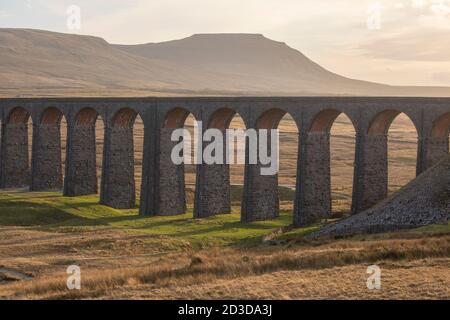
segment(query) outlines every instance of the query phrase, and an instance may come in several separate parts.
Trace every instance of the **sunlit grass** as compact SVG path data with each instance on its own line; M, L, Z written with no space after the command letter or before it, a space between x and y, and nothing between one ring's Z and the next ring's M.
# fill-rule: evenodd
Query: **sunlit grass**
M126 210L119 210L98 204L98 196L64 197L55 192L37 193L32 193L17 191L2 191L0 195L0 225L7 226L33 226L60 231L65 229L84 228L95 226L109 226L135 232L139 232L148 234L163 235L187 240L197 244L205 245L254 243L260 241L263 236L275 229L292 224L292 214L282 210L279 218L273 220L249 223L241 223L238 208L234 209L232 214L219 215L202 219L193 219L192 210L183 215L171 216L139 216L137 208Z

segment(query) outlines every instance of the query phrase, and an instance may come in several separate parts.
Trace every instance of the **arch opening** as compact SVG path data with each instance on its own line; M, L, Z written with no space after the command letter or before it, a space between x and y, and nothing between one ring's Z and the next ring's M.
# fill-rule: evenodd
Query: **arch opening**
M340 111L333 109L328 109L320 112L314 119L312 124L310 128L310 132L324 132L329 133L336 119L341 115L341 111Z
M9 114L7 121L8 124L27 124L29 120L30 116L30 115L27 110L21 107L15 107Z
M84 126L95 125L96 122L99 117L99 115L96 110L95 110L91 108L85 108L81 110L77 114L76 118L75 123L77 126Z
M196 119L188 110L182 107L175 107L167 112L162 123L160 134L160 143L159 166L160 174L159 189L160 195L157 215L177 215L186 213L188 211L192 212L194 208L196 187L197 166L194 163L195 146L194 145L194 133L196 125ZM184 144L183 152L179 154L184 158L184 161L178 164L174 163L171 158L172 149L181 142ZM185 129L185 132L179 141L172 141L172 135L175 129Z
M2 187L11 188L22 187L29 186L31 181L31 162L33 139L33 130L29 129L33 127L33 122L31 117L27 110L21 107L16 107L9 112L4 124L4 130L2 138Z
M256 194L260 199L261 204L257 206L257 210L264 211L266 207L276 210L278 216L278 210L283 214L292 214L294 207L296 183L299 139L299 129L297 124L293 117L287 112L279 108L273 108L263 113L256 122L256 129L273 129L278 130L279 143L278 144L279 153L278 158L278 171L276 175L272 176L258 176L256 180L257 187ZM266 193L265 188L275 188L276 195L268 194L265 196ZM263 189L259 190L260 186Z
M64 195L68 196L72 196L92 194L96 194L100 188L102 177L103 156L104 144L104 122L102 118L94 108L87 107L80 110L75 116L74 123L74 127L71 133L71 150L66 150L72 154L67 160L68 167L65 171L68 176L65 179Z
M244 174L245 168L245 149L246 140L242 141L234 135L229 135L233 140L228 140L224 139L225 145L224 157L228 148L230 149L232 162L228 164L228 169L224 168L224 170L227 170L228 179L226 187L230 187L230 209L231 213L240 213L243 199ZM217 129L225 133L226 130L241 130L243 131L247 129L242 117L234 110L230 108L222 108L213 113L208 122L208 128L212 128ZM244 155L243 159L238 157Z
M134 161L135 186L136 197L138 201L140 200L141 192L142 173L143 161L144 137L144 122L139 114L137 114L132 125L133 129Z
M177 107L169 111L166 115L165 120L162 127L170 129L182 128L184 127L188 117L192 114L187 110L186 109Z
M297 172L297 168L299 140L299 130L296 122L292 116L288 113L283 114L279 113L278 117L280 117L276 127L279 131L279 161L278 186L280 201L280 208L282 211L292 213L294 208L295 195Z
M331 188L332 210L332 215L342 215L351 212L353 190L354 168L356 141L356 131L354 125L348 116L344 113L340 113L333 121L330 128L330 138Z
M194 163L195 152L194 137L194 131L196 127L196 123L197 121L193 114L186 110L185 109L185 113L181 115L180 119L177 123L177 128L184 128L189 132L189 136L183 138L191 147L189 153L190 153L189 158L191 159L190 164L183 164L184 168L184 179L185 201L187 208L187 210L192 211L194 208L195 197L196 187L196 181L197 167Z
M35 140L33 149L31 190L36 191L61 190L63 183L65 172L65 155L67 131L66 121L62 112L57 107L49 107L44 110L38 121L38 125L34 127L36 132L33 135Z
M50 126L55 125L59 125L63 117L63 113L57 108L53 107L48 107L43 113L40 120L40 124Z
M277 108L275 108L267 111L262 115L260 117L257 121L256 126L257 129L277 129L281 120L283 119L287 113L287 112Z
M218 110L209 118L208 128L213 128L221 130L225 130L229 128L231 122L234 118L237 113L233 110L229 108L222 108Z
M368 134L373 135L381 135L388 134L388 132L394 120L400 113L399 111L393 110L387 110L378 114L371 123L369 127Z
M294 225L308 225L329 217L334 214L341 215L349 211L352 201L354 171L353 167L356 137L354 125L350 117L341 111L331 108L322 110L313 116L305 136L302 140L302 173L299 181L301 198L294 220ZM344 166L344 159L350 163L348 167Z
M133 126L135 122L135 120L138 115L136 111L129 108L124 108L120 110L114 115L114 116L112 120L112 126L118 128L133 128Z
M108 162L103 164L102 181L101 203L119 209L130 209L139 206L140 199L142 167L143 143L145 127L141 117L138 112L130 108L126 107L118 110L111 118L110 127L107 131L107 154L105 151L104 160Z
M395 192L404 186L416 177L417 165L418 132L411 118L406 114L396 110L387 110L378 114L371 123L368 132L369 135L386 136L387 150L387 173L388 181L387 186L388 194Z

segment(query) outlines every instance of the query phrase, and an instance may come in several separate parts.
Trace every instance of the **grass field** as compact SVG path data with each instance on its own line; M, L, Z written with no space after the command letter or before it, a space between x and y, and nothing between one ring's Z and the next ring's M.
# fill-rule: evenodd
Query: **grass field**
M285 211L280 212L280 217L274 220L250 223L240 223L239 207L233 207L233 214L220 215L205 219L193 219L192 210L183 215L163 217L162 216L144 217L138 216L138 208L127 210L118 210L98 204L99 200L98 196L86 196L73 198L63 197L58 193L30 193L12 190L8 192L0 192L0 225L8 226L40 227L46 230L82 230L87 227L106 226L147 234L162 235L188 241L195 246L232 245L242 243L250 244L261 241L262 237L273 230L290 225L292 221L292 214ZM314 226L305 230L315 230Z
M387 299L420 298L424 299L449 298L450 225L431 226L406 232L356 237L339 240L305 241L302 236L319 228L329 220L308 228L293 229L288 227L292 219L291 213L282 212L279 218L272 221L241 224L238 213L194 220L191 211L185 215L169 217L138 217L137 209L116 210L98 204L98 196L66 198L57 193L31 193L21 190L2 190L0 194L0 298L39 299L95 298L144 299L250 299L297 299L328 298L332 299L367 298ZM378 264L383 269L383 289L378 292L369 291L365 285L367 265ZM74 264L80 266L82 273L82 290L71 291L66 288L66 267Z

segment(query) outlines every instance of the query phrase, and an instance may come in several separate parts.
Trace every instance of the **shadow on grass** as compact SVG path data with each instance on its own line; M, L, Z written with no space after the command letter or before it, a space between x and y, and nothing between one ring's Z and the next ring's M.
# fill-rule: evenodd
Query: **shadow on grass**
M51 228L66 227L82 227L105 226L179 238L200 242L204 244L221 242L231 244L251 244L260 239L265 235L280 227L291 224L292 215L282 211L280 218L269 221L249 223L241 223L239 214L225 214L202 219L194 219L192 212L177 216L138 216L138 209L118 210L98 204L98 196L91 196L68 198L52 193L46 194L30 193L28 197L21 193L0 194L0 226L23 226Z
M31 203L26 201L17 201L14 198L14 201L6 202L8 201L0 202L0 226L47 226L59 224L70 226L80 226L84 225L88 226L97 225L97 221L71 214L65 211L46 204Z

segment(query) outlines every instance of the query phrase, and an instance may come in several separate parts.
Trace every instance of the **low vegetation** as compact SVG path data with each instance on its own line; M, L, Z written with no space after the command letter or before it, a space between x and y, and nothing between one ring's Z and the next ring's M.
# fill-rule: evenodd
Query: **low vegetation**
M138 217L137 209L116 210L98 204L98 196L66 198L57 193L32 193L14 190L0 192L0 298L35 298L70 299L101 298L197 299L222 298L288 299L313 298L448 298L450 254L450 225L432 226L406 232L356 237L338 240L307 241L302 236L319 228L329 220L308 228L294 229L289 227L293 215L283 211L279 218L271 221L242 224L237 213L196 220L192 219L192 213L170 217ZM375 294L367 290L365 283L367 266L373 264L381 266L385 275L383 285L386 290ZM69 291L66 286L66 267L74 263L82 268L82 291Z
M196 245L203 246L237 244L250 244L260 242L263 236L269 233L273 230L287 226L292 223L292 214L285 211L280 212L280 217L274 220L249 223L242 223L240 219L239 208L234 206L232 214L220 215L204 219L193 219L192 210L183 215L143 217L138 215L138 209L118 210L98 204L99 200L98 196L88 196L72 198L64 197L59 193L29 193L18 191L0 192L0 225L7 226L30 226L48 230L63 231L82 230L86 228L97 226L109 226L133 232L173 237L188 241Z

